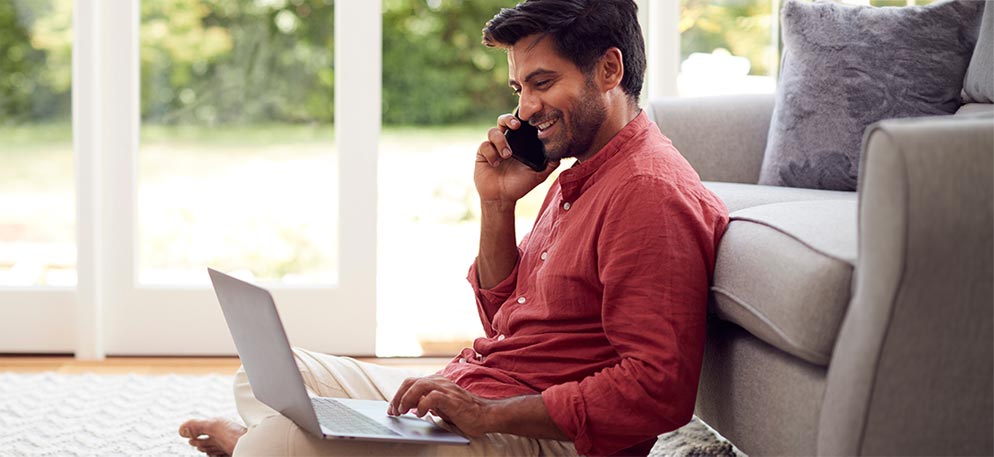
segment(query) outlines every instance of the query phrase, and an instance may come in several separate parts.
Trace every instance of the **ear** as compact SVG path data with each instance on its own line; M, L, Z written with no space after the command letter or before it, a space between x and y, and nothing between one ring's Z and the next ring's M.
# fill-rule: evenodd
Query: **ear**
M597 77L596 79L602 90L607 91L611 90L620 85L624 75L624 65L621 50L615 47L611 47L602 55L596 67Z

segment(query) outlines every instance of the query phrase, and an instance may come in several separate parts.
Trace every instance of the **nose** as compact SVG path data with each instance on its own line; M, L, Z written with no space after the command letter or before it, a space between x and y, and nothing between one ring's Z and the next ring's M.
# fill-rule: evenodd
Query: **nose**
M527 121L531 120L536 113L540 112L542 104L538 96L531 91L526 89L521 91L519 98L519 104L518 117L523 120Z

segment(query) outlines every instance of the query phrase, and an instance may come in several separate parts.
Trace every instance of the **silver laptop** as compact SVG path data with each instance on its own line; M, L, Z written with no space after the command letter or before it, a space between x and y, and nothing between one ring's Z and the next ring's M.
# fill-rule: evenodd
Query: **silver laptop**
M271 294L266 290L212 269L208 270L217 297L255 396L262 402L276 410L313 435L327 439L351 439L396 442L469 445L469 440L410 414L394 417L386 415L388 402L380 400L363 400L317 397L310 397L306 390Z

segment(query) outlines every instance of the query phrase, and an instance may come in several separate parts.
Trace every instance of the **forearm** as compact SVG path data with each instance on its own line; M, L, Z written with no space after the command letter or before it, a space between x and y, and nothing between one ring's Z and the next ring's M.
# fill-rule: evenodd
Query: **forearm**
M563 440L567 441L571 439L563 433L551 418L540 395L528 395L496 400L493 405L492 424L493 432L510 434L541 439Z
M480 288L489 289L497 285L512 272L517 260L518 250L517 251L514 221L514 212L515 204L498 201L481 201L481 228L479 252L477 260L477 269Z

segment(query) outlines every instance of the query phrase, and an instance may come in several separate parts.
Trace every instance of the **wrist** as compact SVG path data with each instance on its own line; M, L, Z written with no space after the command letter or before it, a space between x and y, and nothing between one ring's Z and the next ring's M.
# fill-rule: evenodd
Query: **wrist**
M511 410L510 398L489 400L489 404L486 416L487 424L487 433L509 433L509 425L513 419L513 413Z
M484 211L492 211L502 213L513 213L516 206L516 200L509 200L497 198L493 199L487 199L481 198L480 202L481 210Z
M541 394L535 394L495 400L492 408L488 409L488 427L494 433L504 433L542 439L562 440L571 440L552 419L545 406Z

